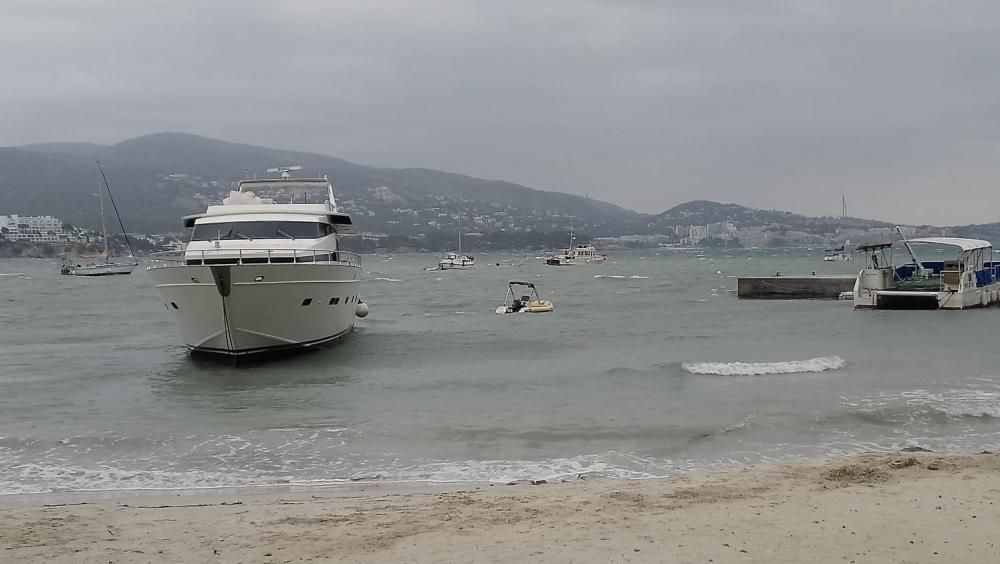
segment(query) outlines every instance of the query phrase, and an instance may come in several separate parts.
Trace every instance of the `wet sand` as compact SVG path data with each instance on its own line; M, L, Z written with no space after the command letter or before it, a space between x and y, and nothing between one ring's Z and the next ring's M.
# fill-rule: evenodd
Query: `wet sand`
M979 563L1000 561L1000 454L945 455L917 452L877 454L738 469L685 478L635 481L581 479L566 483L437 487L434 491L373 486L349 491L325 489L298 493L191 494L150 496L119 494L112 498L56 496L0 498L0 562L109 563L219 562L224 563L347 562L591 562L793 563L820 562Z

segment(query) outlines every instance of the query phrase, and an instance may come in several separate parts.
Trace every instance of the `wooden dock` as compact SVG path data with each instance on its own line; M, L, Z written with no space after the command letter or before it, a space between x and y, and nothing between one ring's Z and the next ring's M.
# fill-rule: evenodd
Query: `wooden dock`
M838 299L842 292L853 292L856 276L824 276L809 275L805 276L772 276L738 277L737 297L747 299Z

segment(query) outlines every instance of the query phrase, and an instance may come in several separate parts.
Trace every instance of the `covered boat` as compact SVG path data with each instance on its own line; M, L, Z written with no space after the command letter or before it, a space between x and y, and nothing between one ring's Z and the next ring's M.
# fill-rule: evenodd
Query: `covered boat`
M994 262L992 244L985 240L945 237L929 237L899 241L910 259L897 266L893 258L894 242L860 246L856 249L866 256L866 266L858 275L853 292L854 308L859 309L969 309L996 304L1000 296L1000 265ZM947 260L919 261L913 245L946 247L958 252Z

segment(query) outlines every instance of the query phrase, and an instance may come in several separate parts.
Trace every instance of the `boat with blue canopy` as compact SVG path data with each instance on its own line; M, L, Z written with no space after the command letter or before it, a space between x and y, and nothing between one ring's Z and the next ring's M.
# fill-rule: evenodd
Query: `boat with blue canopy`
M985 240L950 237L932 237L905 239L897 226L901 239L893 243L881 243L859 246L856 250L865 255L866 267L859 272L854 289L854 305L856 309L946 309L957 310L984 307L996 304L1000 298L1000 264L994 261L992 244ZM917 253L935 247L942 252L948 249L952 250L952 256L943 260L920 260ZM894 261L893 252L897 244L901 245L908 259L897 265Z

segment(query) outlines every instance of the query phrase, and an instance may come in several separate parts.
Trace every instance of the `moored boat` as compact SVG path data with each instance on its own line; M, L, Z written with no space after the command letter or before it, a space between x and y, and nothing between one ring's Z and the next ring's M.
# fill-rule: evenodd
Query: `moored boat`
M438 268L442 270L463 269L469 268L475 265L475 258L468 254L463 253L459 252L449 252L440 262L439 260Z
M857 250L865 254L867 266L858 273L853 293L854 308L859 309L940 309L958 310L983 307L995 304L1000 300L1000 265L993 260L992 244L984 240L946 237L927 237L900 241L911 259L898 266L893 261L893 242L859 246ZM948 260L920 261L912 245L930 245L957 249L957 256Z
M513 281L508 282L508 290L503 304L494 311L498 314L533 313L546 313L554 311L554 306L552 302L541 298L534 283ZM529 294L519 296L515 291L515 287L523 287L528 288Z
M458 247L458 251L446 253L445 257L440 260L438 264L438 269L444 270L466 269L475 266L475 258L470 254L463 252L462 247L463 237L462 239L463 232L462 213L460 209L459 214Z
M98 174L98 196L100 204L101 225L104 249L98 257L103 258L103 262L96 262L85 264L79 264L67 257L63 258L60 265L60 273L64 275L79 276L86 276L129 275L138 264L134 258L135 254L114 200L109 184L99 161L97 161ZM118 261L113 261L110 255L108 234L106 229L105 210L103 194L106 188L117 219L130 252L130 256L126 260Z
M575 245L575 235L571 227L570 232L570 242L569 247L545 258L545 264L549 266L570 266L603 262L607 260L607 254L599 253L593 245Z
M842 262L851 261L852 259L851 255L845 252L845 244L837 248L827 250L823 258L824 262Z
M338 235L355 233L351 217L338 211L332 187L326 178L292 179L284 168L279 179L245 180L219 205L210 205L205 213L184 217L184 227L192 230L191 240L183 251L154 254L147 269L161 295L163 306L173 315L186 346L192 351L236 356L321 345L348 335L354 327L355 318L367 315L368 309L361 297L362 266L359 256L338 249ZM324 190L329 197L325 203L294 203L295 196L315 190ZM273 195L289 195L289 203L277 203L273 198L256 195L269 190Z

